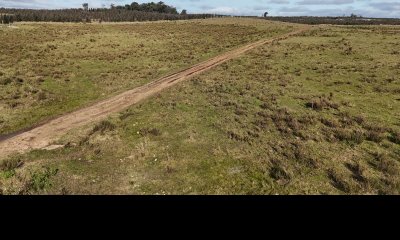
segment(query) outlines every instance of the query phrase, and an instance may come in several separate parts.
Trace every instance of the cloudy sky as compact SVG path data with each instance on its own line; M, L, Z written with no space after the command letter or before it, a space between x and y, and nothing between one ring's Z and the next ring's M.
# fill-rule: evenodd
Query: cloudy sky
M266 11L275 16L298 16L302 15L327 16L338 16L354 14L372 17L393 17L400 18L400 0L164 0L167 4L175 6L180 10L185 8L191 13L214 13L234 15L260 15ZM83 2L88 2L91 7L95 7L108 6L112 3L122 5L131 2L135 0L0 0L0 7L29 8L79 8ZM149 1L136 0L140 3Z

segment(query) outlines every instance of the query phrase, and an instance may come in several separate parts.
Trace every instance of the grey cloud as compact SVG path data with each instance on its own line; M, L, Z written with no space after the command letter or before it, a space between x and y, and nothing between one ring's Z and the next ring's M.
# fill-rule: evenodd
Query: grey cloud
M350 4L356 2L353 0L303 0L299 2L296 2L300 5L335 5Z

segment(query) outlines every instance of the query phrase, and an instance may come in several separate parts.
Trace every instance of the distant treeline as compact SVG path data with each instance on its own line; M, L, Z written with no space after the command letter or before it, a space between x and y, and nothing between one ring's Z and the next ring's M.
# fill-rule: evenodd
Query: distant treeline
M156 3L153 2L140 4L136 2L130 3L132 4L127 4L124 6L115 6L116 9L122 9L134 11L153 12L163 13L172 14L178 14L177 9L174 7L166 5L163 1ZM114 6L111 7L114 8Z
M3 14L0 13L0 24L10 24L14 22L14 17L13 15Z
M124 22L147 21L170 20L204 19L207 18L222 17L221 15L207 14L182 14L162 13L154 11L149 12L145 11L130 10L115 7L111 9L91 9L87 11L82 9L73 9L51 10L42 10L20 9L10 9L0 8L0 14L11 14L14 21L41 22L89 22L93 20L111 22Z
M311 25L322 24L345 25L400 25L400 19L386 18L366 18L354 16L349 17L266 17L265 19L274 21L278 21L294 23L311 24Z

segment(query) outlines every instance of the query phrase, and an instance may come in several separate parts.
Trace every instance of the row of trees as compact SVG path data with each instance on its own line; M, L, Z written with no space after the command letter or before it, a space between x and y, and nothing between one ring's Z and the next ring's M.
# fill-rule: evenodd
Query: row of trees
M136 2L131 3L130 5L128 4L124 6L118 6L115 8L119 9L122 9L134 11L153 12L163 13L172 14L178 14L177 9L174 7L166 5L164 2L161 1L157 3L153 2L140 4Z
M302 17L266 17L266 19L274 21L289 22L294 23L309 24L313 25L322 24L345 25L382 25L380 24L387 25L400 25L400 19L380 18L365 18L358 16L352 14L351 16L347 17L310 17L306 16Z
M0 14L13 14L13 21L43 22L80 22L84 21L86 22L95 19L102 21L113 22L121 22L146 21L169 20L203 19L207 18L220 17L220 15L208 14L178 14L142 11L122 9L121 8L105 9L91 9L87 11L83 9L73 9L51 10L14 9L10 9L0 8Z
M13 15L5 14L0 14L0 24L12 24L14 21L14 17Z

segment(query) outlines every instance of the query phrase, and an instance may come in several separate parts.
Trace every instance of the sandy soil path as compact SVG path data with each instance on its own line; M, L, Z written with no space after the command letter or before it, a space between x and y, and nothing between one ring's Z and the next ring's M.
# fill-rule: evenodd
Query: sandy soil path
M188 79L193 76L200 74L233 58L237 57L250 50L263 45L286 39L294 35L299 34L310 29L312 27L305 27L300 29L272 39L266 39L258 41L215 57L186 69L168 76L166 76L140 87L130 90L118 95L65 115L58 117L30 130L13 135L15 136L0 140L0 159L17 152L21 153L36 149L42 149L48 147L53 142L58 139L72 129L83 126L87 124L105 119L111 114L122 111L130 106L135 104L159 92L180 82Z

